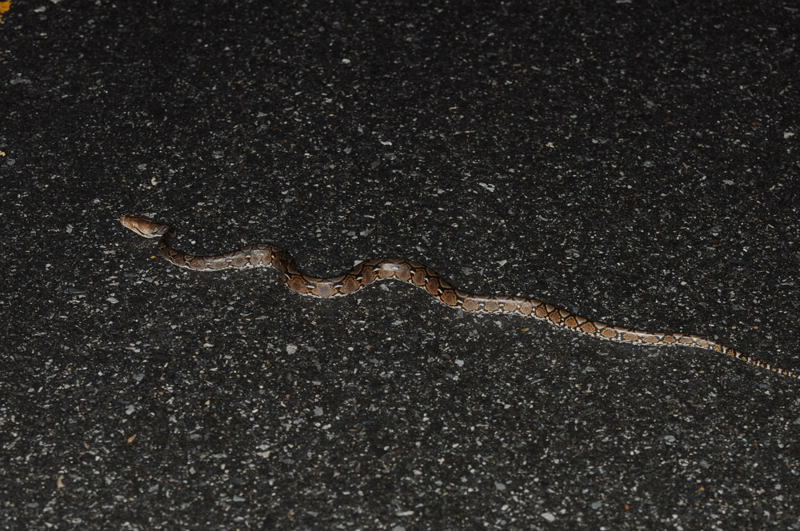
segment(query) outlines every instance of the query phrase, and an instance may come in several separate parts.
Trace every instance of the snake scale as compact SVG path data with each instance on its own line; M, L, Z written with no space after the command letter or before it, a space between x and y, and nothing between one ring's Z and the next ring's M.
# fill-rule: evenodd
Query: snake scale
M158 243L160 255L173 265L195 271L217 271L227 269L243 269L271 267L278 271L283 281L290 290L302 295L323 298L348 296L377 281L393 279L405 282L424 290L436 300L446 306L468 312L516 315L538 319L560 327L603 340L654 346L686 346L713 351L789 378L800 379L800 373L775 366L745 354L735 349L704 337L667 332L651 332L629 329L590 319L533 298L501 295L481 295L463 291L455 287L435 271L424 264L402 258L371 259L360 262L347 272L332 277L322 278L309 275L300 270L287 250L271 245L257 245L214 256L195 256L171 247L176 231L172 226L141 216L123 216L119 219L123 226L146 238L160 238Z

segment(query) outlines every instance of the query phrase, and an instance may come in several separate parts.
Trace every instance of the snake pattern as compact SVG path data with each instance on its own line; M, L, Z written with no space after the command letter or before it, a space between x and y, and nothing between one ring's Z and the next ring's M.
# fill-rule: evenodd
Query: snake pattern
M461 291L431 268L421 263L402 258L369 259L359 263L345 273L332 277L322 278L309 275L300 270L287 250L271 245L255 245L224 254L209 256L197 256L175 249L170 245L176 234L174 227L143 216L121 216L120 221L123 226L146 238L158 238L159 254L173 265L195 271L217 271L227 269L243 269L271 267L278 271L287 287L300 295L323 298L348 296L377 281L398 280L423 289L437 301L449 307L475 313L508 314L538 319L563 328L603 340L654 346L686 346L713 351L789 378L800 379L800 373L779 367L752 357L735 349L704 337L667 332L649 332L625 328L590 319L533 298L501 295L482 295Z

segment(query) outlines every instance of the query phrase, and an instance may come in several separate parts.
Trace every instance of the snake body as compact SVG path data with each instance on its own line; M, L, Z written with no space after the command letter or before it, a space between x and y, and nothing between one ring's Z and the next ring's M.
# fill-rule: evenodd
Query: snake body
M603 340L653 346L686 346L713 351L789 378L800 379L799 372L778 367L710 339L699 336L668 332L650 332L620 327L587 318L534 298L500 295L481 295L463 291L455 287L434 270L424 264L403 258L381 258L362 261L346 272L336 276L324 278L309 275L300 270L287 250L271 245L255 245L224 254L209 256L196 256L171 247L176 231L172 226L141 216L124 216L119 219L123 226L146 238L158 238L159 254L173 265L195 271L217 271L226 269L275 268L289 289L301 295L322 298L328 298L348 296L375 282L383 280L398 280L423 289L437 301L449 307L473 313L509 314L541 320L556 326Z

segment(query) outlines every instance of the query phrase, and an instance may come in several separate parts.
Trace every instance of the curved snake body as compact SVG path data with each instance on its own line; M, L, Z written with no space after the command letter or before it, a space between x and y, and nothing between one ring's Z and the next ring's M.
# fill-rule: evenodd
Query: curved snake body
M446 306L468 312L516 315L538 319L560 327L603 340L655 346L673 345L694 347L713 351L789 378L800 379L800 374L792 370L777 367L710 339L694 335L666 332L649 332L625 328L590 319L533 298L499 295L481 295L463 291L455 287L435 271L424 264L402 258L385 258L364 260L343 274L325 278L315 277L301 271L287 250L271 245L255 245L221 255L207 256L190 255L170 246L176 233L173 227L142 216L123 216L119 219L123 226L146 238L159 238L159 252L162 257L176 266L196 271L217 271L227 269L243 269L271 267L278 271L283 281L290 290L302 295L323 298L348 296L377 281L393 279L405 282L424 290L436 300Z

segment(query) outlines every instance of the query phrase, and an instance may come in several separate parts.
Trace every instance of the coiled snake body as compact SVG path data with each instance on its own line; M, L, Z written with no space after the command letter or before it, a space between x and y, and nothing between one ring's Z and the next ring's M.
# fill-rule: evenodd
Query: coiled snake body
M123 216L119 219L123 226L146 238L159 238L159 252L162 257L176 266L196 271L217 271L225 269L242 269L271 267L278 271L287 287L300 295L324 298L348 296L377 281L393 279L402 281L423 289L439 302L449 307L469 312L509 314L535 318L563 328L604 340L654 346L673 345L694 347L713 351L790 378L800 379L798 372L774 366L712 340L698 336L664 332L649 332L620 327L589 319L566 310L532 298L500 295L480 295L459 290L426 265L403 258L367 259L343 274L326 278L311 276L301 271L287 250L271 245L258 245L215 256L195 256L170 247L176 231L173 227L142 216Z

